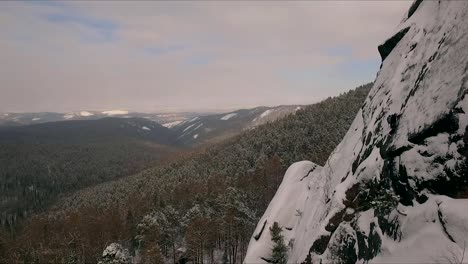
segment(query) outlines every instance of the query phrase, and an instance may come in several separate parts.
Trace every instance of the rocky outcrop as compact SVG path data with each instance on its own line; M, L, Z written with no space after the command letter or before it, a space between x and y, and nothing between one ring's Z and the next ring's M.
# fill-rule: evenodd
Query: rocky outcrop
M468 88L468 1L420 1L414 2L393 36L386 41L379 48L383 61L372 90L345 137L332 154L324 167L308 175L300 185L293 184L295 196L289 196L289 202L300 206L298 216L293 217L294 212L284 211L290 216L269 214L272 208L284 208L283 201L275 196L256 230L263 226L266 218L268 223L277 222L284 227L289 228L285 237L290 246L288 263L350 263L354 262L399 263L461 263L464 251L468 244L468 201L462 198L468 198L468 115ZM261 263L270 256L270 247L267 237L255 239L255 234L251 241L245 263ZM280 192L286 192L289 184L285 179ZM297 174L286 178L300 178Z
M308 183L311 178L317 178L316 176L323 168L309 161L302 161L291 165L285 174L283 180L269 206L263 216L260 220L252 238L253 243L250 243L249 252L245 261L247 263L257 263L268 262L273 244L271 240L270 228L273 226L274 222L278 222L283 227L283 235L288 242L290 247L294 247L294 233L293 231L298 219L302 217L302 213L305 205L304 201L306 193L303 190L304 185Z

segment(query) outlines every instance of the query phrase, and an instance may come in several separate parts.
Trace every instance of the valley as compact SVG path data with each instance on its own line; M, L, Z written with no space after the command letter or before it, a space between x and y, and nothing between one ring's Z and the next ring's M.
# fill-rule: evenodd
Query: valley
M13 134L17 137L1 137L7 140L37 141L58 142L66 136L66 142L73 142L74 138L85 146L84 142L95 142L99 147L106 142L114 142L115 148L107 149L112 155L118 156L116 149L121 149L123 142L138 141L159 144L160 148L152 154L167 157L166 150L174 155L166 161L146 170L158 157L151 158L147 148L142 152L140 147L133 146L129 156L122 156L125 162L115 162L115 157L109 161L98 159L105 168L114 167L122 174L122 167L134 159L140 161L143 156L149 162L138 169L143 171L129 176L106 170L100 172L100 165L94 166L77 161L76 167L68 168L75 173L75 183L68 184L69 174L54 169L54 187L44 188L51 179L46 169L40 181L35 181L25 169L22 180L26 184L17 189L10 189L4 199L8 200L35 201L26 204L48 208L35 215L23 213L24 220L13 224L10 219L20 219L16 216L6 218L6 228L16 230L14 238L4 241L23 259L34 257L44 261L58 261L71 255L77 255L79 261L92 262L99 258L109 239L117 240L136 251L143 257L148 257L146 243L155 239L161 242L162 255L168 258L174 257L178 259L185 256L170 249L174 246L178 247L198 229L199 213L209 226L216 222L223 225L213 234L213 238L223 243L207 251L204 245L199 257L207 257L210 251L228 250L224 243L230 248L226 253L231 260L239 261L244 254L253 225L269 202L281 180L286 164L298 159L312 159L323 162L342 136L369 90L370 83L347 93L300 109L289 107L295 113L273 121L266 118L267 109L256 109L244 119L247 125L243 127L236 123L238 134L221 142L206 144L191 150L187 145L178 145L177 137L170 133L170 129L144 119L118 118L84 121L70 121L19 127L4 128L3 135ZM156 227L158 214L163 213L165 219L171 211L177 223L171 239L167 240L165 231L158 235L146 233ZM73 246L60 246L60 240L68 239L67 228L71 219L88 224L76 227L74 236L81 237ZM20 192L32 184L36 193L54 194L49 199L46 207L36 198L41 196ZM226 116L235 116L231 113L198 118L208 125L225 122ZM38 232L37 227L46 225L55 227L42 233L48 237L47 241L32 240L30 232ZM225 240L226 230L231 224L242 228L235 231L236 240ZM269 121L252 129L252 120L262 116ZM3 203L14 212L23 211L27 206ZM104 153L89 148L92 154L89 158L98 157ZM24 255L22 249L25 245L35 255ZM52 157L41 157L61 165L62 161ZM91 173L79 174L79 168L87 168ZM86 131L88 122L94 122L92 131ZM196 125L198 117L184 126ZM229 217L233 217L231 221L242 221L225 225ZM101 129L96 129L96 124L105 121ZM55 136L49 132L41 135L42 131L57 131ZM33 249L40 244L49 249ZM68 156L72 162L81 156ZM100 173L107 173L107 177L95 177ZM236 113L240 120L245 110ZM41 164L41 160L31 159L31 162ZM11 254L7 256L10 261L16 261ZM195 244L189 250L200 250ZM61 191L51 192L49 188L56 188ZM35 186L34 182L40 182L44 185ZM59 125L60 130L49 127ZM112 232L104 230L112 227ZM174 148L183 149L174 152ZM96 229L93 234L87 232ZM77 248L86 245L82 250ZM144 130L144 126L152 130Z
M468 263L468 1L201 1L0 1L0 133L0 263L129 264L349 264Z

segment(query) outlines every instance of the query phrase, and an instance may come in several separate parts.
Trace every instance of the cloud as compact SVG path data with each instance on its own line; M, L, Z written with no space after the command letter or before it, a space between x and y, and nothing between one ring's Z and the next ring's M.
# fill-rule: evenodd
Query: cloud
M0 78L2 82L0 101L0 111L68 111L72 110L124 108L134 110L155 111L169 108L183 110L225 108L294 103L310 103L351 88L374 78L380 64L376 46L390 35L411 3L407 1L355 1L303 1L211 2L89 1L72 1L68 2L0 2L0 61Z
M187 48L187 46L183 45L173 45L164 47L156 46L150 46L143 48L144 51L149 54L154 55L159 55L176 52L181 51Z
M67 25L68 24L75 25L86 28L86 29L91 31L95 34L84 36L87 39L93 39L97 36L98 39L107 41L116 40L116 32L118 28L117 24L109 20L105 20L74 14L65 13L61 12L62 13L53 13L45 15L44 18L46 20L53 23L63 24Z

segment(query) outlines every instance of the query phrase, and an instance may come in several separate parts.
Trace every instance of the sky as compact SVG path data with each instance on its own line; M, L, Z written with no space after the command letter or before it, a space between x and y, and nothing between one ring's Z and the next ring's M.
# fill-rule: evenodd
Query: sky
M242 108L262 105L309 104L341 93L375 79L381 61L376 47L391 35L411 5L410 1L167 1L43 1L0 1L0 112L66 111L120 109L149 112L168 111L201 111Z

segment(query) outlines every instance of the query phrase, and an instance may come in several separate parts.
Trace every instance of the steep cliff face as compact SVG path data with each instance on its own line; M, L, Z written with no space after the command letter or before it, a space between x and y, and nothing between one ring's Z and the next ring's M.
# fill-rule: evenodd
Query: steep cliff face
M468 255L463 260L464 250L468 248L468 201L462 198L468 198L468 96L468 1L424 1L416 0L394 34L379 47L383 62L372 90L344 139L332 154L324 167L311 170L311 163L304 162L292 165L279 190L259 223L251 240L245 263L267 263L271 255L271 247L268 229L276 221L283 228L286 242L289 246L288 263L349 263L358 262L393 263L397 262L412 263L455 263L468 262Z

